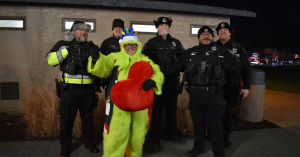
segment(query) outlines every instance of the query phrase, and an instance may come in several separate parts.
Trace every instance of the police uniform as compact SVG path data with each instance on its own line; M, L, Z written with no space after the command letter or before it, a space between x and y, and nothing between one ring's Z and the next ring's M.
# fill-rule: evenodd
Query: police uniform
M93 146L93 110L97 107L97 96L95 95L94 82L94 76L87 72L87 66L89 54L88 46L93 46L93 42L86 42L80 43L74 39L71 41L61 41L57 42L53 48L47 53L46 57L49 65L54 66L59 65L61 73L60 74L61 82L58 82L57 87L57 92L60 99L59 113L61 117L60 132L60 142L62 151L60 156L68 156L72 143L72 135L73 127L76 115L78 110L79 110L81 118L82 128L82 133L84 141L85 148L89 149L94 153L99 152L99 149ZM93 151L89 148L93 147Z
M204 146L206 131L206 122L207 122L214 156L224 156L223 141L222 119L225 109L225 100L223 96L226 80L225 82L226 72L241 68L238 60L235 56L220 48L217 44L213 42L207 45L199 44L199 45L189 49L184 52L184 57L178 63L175 70L184 71L184 81L188 83L185 88L190 95L189 107L194 127L194 133L195 137L193 150L200 152L204 150Z
M180 41L172 37L168 34L165 40L159 35L149 40L144 46L142 52L157 64L159 65L161 70L165 77L164 83L162 89L162 95L155 95L152 109L151 130L154 139L159 140L160 136L161 122L162 120L163 108L165 108L165 112L167 127L167 131L170 138L177 138L177 134L178 134L176 117L177 107L178 92L179 80L179 73L172 73L172 68L177 60L178 60L184 51L185 50L182 45Z
M119 52L120 50L119 42L119 38L117 38L113 36L112 37L105 39L102 43L100 47L100 52L105 55L107 55L114 52Z
M237 42L231 39L224 45L223 46L219 39L217 42L217 45L222 46L229 52L235 55L241 61L242 67L241 69L237 70L227 73L226 82L227 82L225 90L224 96L226 100L226 110L223 118L224 136L224 141L227 148L230 144L229 135L231 132L232 128L232 124L233 108L237 105L241 105L237 103L240 95L240 91L239 91L241 88L250 90L251 70L250 62L248 58L247 54L244 48ZM243 87L241 87L241 78L243 82Z

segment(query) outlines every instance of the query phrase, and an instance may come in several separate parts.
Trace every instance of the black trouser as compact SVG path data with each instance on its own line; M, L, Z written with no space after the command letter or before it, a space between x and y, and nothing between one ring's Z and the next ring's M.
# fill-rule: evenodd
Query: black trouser
M187 91L190 95L189 107L192 119L194 126L194 149L198 150L200 151L204 149L204 145L206 133L206 124L208 124L208 130L210 137L213 153L215 157L224 157L223 138L223 125L222 118L224 114L225 106L225 100L223 97L223 92L214 93L206 92L200 92L196 90L190 89L188 87Z
M91 145L93 138L93 117L92 119L93 110L96 106L97 103L95 97L96 99L95 91L92 85L69 84L67 88L61 93L59 113L61 117L60 143L63 150L67 150L71 148L72 142L72 134L74 123L78 110L79 110L81 118L82 128L82 133L85 146L86 145Z
M173 136L177 136L178 134L177 123L176 119L177 107L178 93L179 79L177 78L165 78L164 83L162 87L162 95L155 95L154 98L152 110L151 124L150 128L152 135L154 139L159 140L161 135L161 124L163 112L163 108L165 108L165 116L167 127L167 134L172 137Z
M239 96L239 88L235 87L227 87L225 88L224 97L226 101L226 106L225 113L223 117L223 124L224 136L224 140L225 142L229 142L229 136L232 130L232 124L233 108L237 105L237 101Z

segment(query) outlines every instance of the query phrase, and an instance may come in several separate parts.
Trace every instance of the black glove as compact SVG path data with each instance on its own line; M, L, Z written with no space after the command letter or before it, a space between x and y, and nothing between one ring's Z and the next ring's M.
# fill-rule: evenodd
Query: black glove
M99 49L98 45L96 45L91 41L89 41L85 46L88 50L90 56L92 56L92 59L95 61L99 59Z
M145 92L146 92L152 88L156 86L156 83L151 79L149 79L144 82L142 87Z

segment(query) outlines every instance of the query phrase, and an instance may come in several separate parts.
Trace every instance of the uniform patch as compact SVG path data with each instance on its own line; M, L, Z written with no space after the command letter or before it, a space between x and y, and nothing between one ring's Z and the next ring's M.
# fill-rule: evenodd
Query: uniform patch
M191 55L197 55L195 54L199 52L191 52Z
M210 48L214 51L218 50L217 49L217 48L218 47L214 46Z
M234 54L232 50L230 49L226 49L232 54Z
M235 53L237 52L237 48L233 48L232 50L234 54Z
M172 43L175 48L176 46L176 44L173 40Z

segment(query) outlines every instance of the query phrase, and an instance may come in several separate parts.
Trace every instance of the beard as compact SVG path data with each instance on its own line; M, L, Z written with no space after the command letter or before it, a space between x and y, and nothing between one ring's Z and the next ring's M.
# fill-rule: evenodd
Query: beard
M167 35L169 33L168 30L169 29L161 29L160 34L161 35Z
M87 41L87 37L83 37L79 35L79 36L76 37L77 41L81 42L82 43Z

